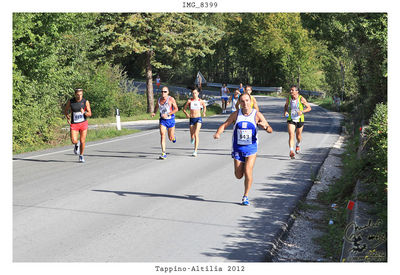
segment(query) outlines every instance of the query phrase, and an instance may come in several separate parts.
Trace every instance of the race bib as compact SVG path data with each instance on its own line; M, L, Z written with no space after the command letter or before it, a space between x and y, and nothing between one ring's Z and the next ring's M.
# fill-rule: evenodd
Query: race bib
M73 112L73 119L74 123L79 123L84 121L85 120L84 115L82 112Z
M160 114L168 114L169 112L165 105L161 105L159 109L160 109Z
M237 143L240 145L248 145L252 144L252 130L250 129L237 129Z
M190 105L190 109L195 110L200 110L200 101L191 101Z
M300 116L299 116L297 111L296 110L292 110L291 113L291 117L292 121L297 122L300 120Z

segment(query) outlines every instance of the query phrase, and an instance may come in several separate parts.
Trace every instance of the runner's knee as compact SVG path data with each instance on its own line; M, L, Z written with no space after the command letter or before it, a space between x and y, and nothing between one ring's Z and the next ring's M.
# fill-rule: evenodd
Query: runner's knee
M237 171L236 169L235 173L235 177L238 179L241 179L243 176L244 175L242 171Z

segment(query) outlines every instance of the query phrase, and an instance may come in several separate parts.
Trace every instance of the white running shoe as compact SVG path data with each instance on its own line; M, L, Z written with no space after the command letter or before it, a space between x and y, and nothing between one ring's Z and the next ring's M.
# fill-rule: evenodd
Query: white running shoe
M193 151L192 155L193 157L197 157L197 151Z
M84 163L85 161L83 155L80 155L79 157L79 161L80 163Z

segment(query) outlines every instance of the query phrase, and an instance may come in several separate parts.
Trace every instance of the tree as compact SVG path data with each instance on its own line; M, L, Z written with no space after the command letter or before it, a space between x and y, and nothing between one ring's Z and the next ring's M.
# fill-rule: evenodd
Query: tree
M105 26L113 40L109 49L117 52L116 56L145 55L147 107L147 112L154 112L153 79L152 67L159 68L171 69L171 64L178 61L183 64L185 60L190 60L198 56L204 56L213 52L210 47L220 39L223 33L215 27L206 25L195 19L190 14L176 13L136 13L132 14L119 14L115 21Z

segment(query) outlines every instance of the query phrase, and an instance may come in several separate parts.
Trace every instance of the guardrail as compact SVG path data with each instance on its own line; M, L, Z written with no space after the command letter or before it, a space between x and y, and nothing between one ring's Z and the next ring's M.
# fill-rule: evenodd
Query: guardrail
M304 96L313 96L325 98L325 92L314 91L300 90L300 92L299 93Z
M255 91L275 92L281 93L282 91L282 87L264 87L252 86L252 90ZM215 83L207 82L207 86L214 87L222 87L222 83ZM234 89L239 88L239 85L235 84L227 84L226 86L231 89Z

